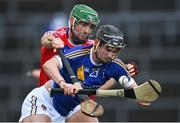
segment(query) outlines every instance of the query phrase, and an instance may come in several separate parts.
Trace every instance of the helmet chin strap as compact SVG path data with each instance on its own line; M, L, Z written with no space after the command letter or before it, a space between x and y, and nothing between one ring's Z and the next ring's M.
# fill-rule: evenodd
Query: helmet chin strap
M96 52L98 47L99 47L100 41L98 41L96 45L93 46L93 52L95 53Z
M100 42L98 42L97 45L94 46L93 49L94 54L96 58L96 61L99 63L106 63L104 61L99 58L97 52L99 52L98 49Z
M71 30L72 32L72 39L74 43L79 45L80 44L84 44L88 38L88 37L84 40L80 39L79 37L74 34L73 30Z

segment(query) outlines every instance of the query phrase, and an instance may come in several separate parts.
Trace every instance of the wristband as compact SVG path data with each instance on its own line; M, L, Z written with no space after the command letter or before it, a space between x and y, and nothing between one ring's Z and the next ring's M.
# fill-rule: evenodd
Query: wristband
M64 88L65 84L65 81L63 80L59 80L61 81L58 81L59 86L62 88Z

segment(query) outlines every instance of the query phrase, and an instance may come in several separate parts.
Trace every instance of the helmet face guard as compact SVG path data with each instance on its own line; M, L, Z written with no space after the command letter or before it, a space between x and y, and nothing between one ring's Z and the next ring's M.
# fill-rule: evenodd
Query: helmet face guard
M100 27L97 33L97 39L99 39L101 44L103 44L110 47L117 48L121 48L123 49L126 45L125 40L124 42L124 37L121 31L113 26L109 25L104 25Z
M92 32L93 32L95 26L90 23L84 22L78 22L80 23L75 23L74 25L73 32L76 36L80 36L84 38L88 38L88 37L92 36ZM80 25L80 24L84 26L89 26L89 33L88 34L86 33L81 33L80 31L76 30L76 26Z
M71 29L72 39L74 43L79 45L80 44L84 44L87 40L92 34L85 34L80 32L75 29L75 27L73 28L69 28Z
M87 40L89 37L89 35L87 34L82 34L74 30L71 30L72 34L72 40L73 40L75 44L84 44ZM84 39L80 39L79 37L84 37Z

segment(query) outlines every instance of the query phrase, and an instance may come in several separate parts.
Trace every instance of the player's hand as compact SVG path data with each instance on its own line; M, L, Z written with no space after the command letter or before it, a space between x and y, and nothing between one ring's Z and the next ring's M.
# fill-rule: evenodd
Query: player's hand
M56 31L48 31L46 32L45 32L41 39L42 40L48 37L48 36L52 36L55 32Z
M135 76L138 75L139 72L138 69L137 65L133 62L126 64L126 67L129 72L131 76Z
M78 89L82 89L82 87L80 83L81 82L75 82L74 84Z
M75 96L75 95L79 90L79 88L75 85L66 83L63 85L64 91L65 96L66 95Z
M47 39L49 40L48 41L52 42L51 43L52 49L53 47L53 52L56 52L58 48L59 49L64 47L64 42L59 38L52 37L54 38L51 37Z
M45 33L41 39L41 44L46 47L49 48L53 48L53 52L56 52L57 50L57 49L65 47L64 46L64 42L57 36L59 35L56 35L55 31L49 31Z

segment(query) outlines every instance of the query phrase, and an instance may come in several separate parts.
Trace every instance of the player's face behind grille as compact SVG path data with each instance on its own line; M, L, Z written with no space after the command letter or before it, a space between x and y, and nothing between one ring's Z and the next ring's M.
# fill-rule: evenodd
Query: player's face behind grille
M108 46L104 44L105 45L102 45L98 46L96 53L96 57L98 62L103 63L105 63L110 62L118 56L122 48L116 48Z
M76 36L81 40L86 40L93 35L92 34L92 33L95 27L96 26L90 23L86 22L79 21L81 22L77 23L76 22L73 32L75 36Z
M75 44L84 44L91 35L92 37L92 34L94 27L98 26L98 25L100 21L98 15L98 14L95 10L88 6L81 4L79 5L75 5L72 10L70 16L70 26L72 33L72 39Z

